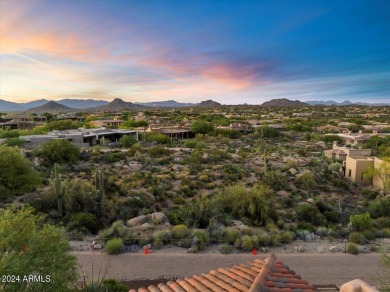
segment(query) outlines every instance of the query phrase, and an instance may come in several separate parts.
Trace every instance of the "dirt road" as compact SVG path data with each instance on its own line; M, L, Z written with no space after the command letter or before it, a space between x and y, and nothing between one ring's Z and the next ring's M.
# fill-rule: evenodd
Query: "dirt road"
M107 268L107 277L114 278L120 280L131 280L143 278L154 279L161 276L190 276L199 273L204 273L219 267L228 267L235 264L251 261L255 258L252 254L233 254L229 255L215 254L155 253L147 255L140 253L127 253L115 256L107 255L103 253L81 252L72 252L76 255L84 273L91 279L93 265L93 274L96 279L98 275L100 267L102 275ZM379 263L379 256L373 253L361 254L356 256L342 253L330 254L285 254L277 255L278 258L312 284L334 284L339 285L348 281L358 278L372 284L377 284L374 276L382 273L383 271ZM256 255L256 257L263 258L267 256L266 254Z

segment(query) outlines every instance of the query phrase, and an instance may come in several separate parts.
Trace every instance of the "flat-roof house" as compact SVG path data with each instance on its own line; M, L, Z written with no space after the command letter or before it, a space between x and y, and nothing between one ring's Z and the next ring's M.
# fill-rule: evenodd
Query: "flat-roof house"
M374 178L368 178L365 174L369 168L373 167L378 168L380 164L384 162L384 161L377 157L370 156L370 157L359 156L357 157L347 157L345 163L345 177L350 180L356 183L373 185L375 187L383 190L384 186L383 182L377 174L372 177Z
M90 121L91 126L96 127L117 127L123 124L125 122L122 120L96 120L94 121Z
M348 156L371 156L372 154L372 150L370 149L358 149L343 147L338 146L336 141L334 142L333 143L333 148L328 150L324 151L325 156L333 160L338 161L345 161Z
M138 132L133 130L119 129L108 129L104 128L96 129L85 129L81 128L79 129L75 129L60 131L52 131L45 135L38 135L20 136L20 138L25 140L28 142L23 146L27 149L30 149L40 145L48 141L56 139L67 139L75 145L79 147L86 147L95 145L99 143L102 138L106 139L108 141L113 142L117 142L122 136L129 135L134 136L138 141Z
M34 122L21 120L12 120L4 123L0 123L0 128L4 130L13 130L17 129L24 130L29 130L34 128Z

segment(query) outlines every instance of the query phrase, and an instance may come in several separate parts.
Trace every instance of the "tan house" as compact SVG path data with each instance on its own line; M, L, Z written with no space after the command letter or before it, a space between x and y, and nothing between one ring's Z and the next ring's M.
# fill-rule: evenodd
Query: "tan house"
M371 156L373 150L369 149L358 149L343 147L338 146L336 140L333 144L333 148L328 150L324 151L325 156L333 160L338 161L345 161L347 157L354 156L352 157L357 157L361 156L365 157L367 156Z
M90 121L90 125L93 127L99 128L102 127L117 127L123 124L125 122L122 120L97 120L93 121Z
M350 180L356 183L359 183L372 185L377 188L383 190L384 186L383 182L377 174L372 177L374 178L366 178L365 174L369 168L373 167L377 168L380 164L384 162L384 161L376 157L369 156L369 157L360 156L358 157L347 157L345 163L345 177Z

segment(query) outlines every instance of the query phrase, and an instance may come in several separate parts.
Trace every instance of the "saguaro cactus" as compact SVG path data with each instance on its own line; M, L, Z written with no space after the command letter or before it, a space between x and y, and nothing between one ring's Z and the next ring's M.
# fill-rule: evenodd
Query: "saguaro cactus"
M267 173L267 159L266 152L264 149L264 173Z
M63 199L65 190L62 186L62 181L61 181L59 165L58 163L55 163L54 166L51 176L52 181L56 198L59 215L62 216L64 215Z
M102 172L100 171L98 171L95 175L95 193L93 194L91 193L92 196L96 204L96 208L97 216L99 216L99 217L103 215L103 202L105 193L104 190L104 176Z

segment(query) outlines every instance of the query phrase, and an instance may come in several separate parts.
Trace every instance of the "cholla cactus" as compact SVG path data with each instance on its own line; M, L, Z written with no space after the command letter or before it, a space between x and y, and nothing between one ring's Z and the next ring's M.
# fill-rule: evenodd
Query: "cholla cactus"
M104 176L102 172L100 171L98 171L95 175L95 191L94 195L92 192L91 194L96 204L97 214L99 217L103 215L103 202L105 193L104 190Z
M53 183L57 204L59 214L62 216L64 215L63 199L65 191L66 190L62 187L62 183L60 175L59 164L55 162L53 170L51 174L52 183Z

